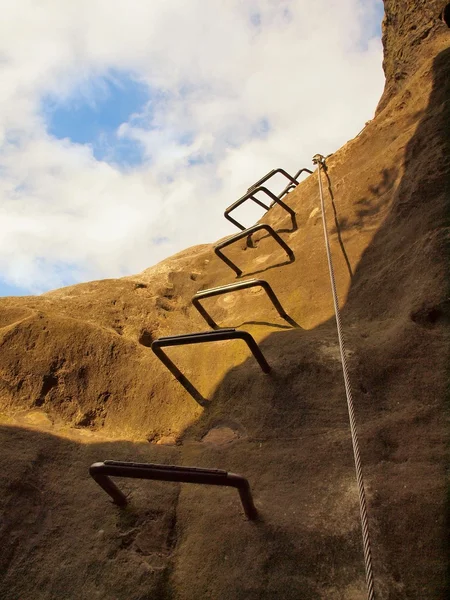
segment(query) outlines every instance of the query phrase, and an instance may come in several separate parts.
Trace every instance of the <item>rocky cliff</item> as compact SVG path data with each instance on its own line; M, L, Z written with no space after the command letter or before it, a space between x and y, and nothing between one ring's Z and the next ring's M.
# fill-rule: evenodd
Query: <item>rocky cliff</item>
M278 206L262 218L279 232L296 256L292 263L268 235L258 233L254 249L243 241L225 251L244 270L242 280L254 275L269 282L296 327L279 317L261 290L249 290L203 301L219 326L248 330L258 342L273 371L264 375L242 342L224 342L170 349L170 356L207 401L201 407L154 356L149 345L159 336L209 329L190 301L196 291L236 281L235 275L206 244L185 251L136 276L72 286L37 297L5 298L0 300L0 361L2 541L0 597L10 600L72 598L145 599L357 599L366 597L358 502L347 413L318 204L318 180L315 172L286 197L297 216L294 221ZM384 35L386 87L375 116L361 134L328 158L328 212L333 256L350 363L367 491L377 599L443 599L447 593L445 531L445 398L448 382L448 208L450 184L450 29L438 17L445 3L437 1L385 1ZM126 480L120 483L131 499L127 509L116 508L87 474L90 463L107 458L221 468L249 478L260 517L257 523L246 522L234 490L203 486Z

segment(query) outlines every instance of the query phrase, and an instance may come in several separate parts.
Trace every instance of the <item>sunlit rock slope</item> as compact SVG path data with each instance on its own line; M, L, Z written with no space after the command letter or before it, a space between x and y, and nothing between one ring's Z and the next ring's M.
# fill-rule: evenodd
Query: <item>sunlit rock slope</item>
M1 517L0 598L7 600L90 599L144 600L245 599L364 599L364 568L351 443L320 217L316 172L289 194L286 201L296 211L296 224L277 206L261 219L275 228L294 252L296 260L287 264L285 253L262 231L252 249L243 241L224 251L244 270L241 278L258 277L268 281L297 328L280 318L262 291L253 289L203 301L219 326L243 328L255 337L273 370L266 376L241 341L169 349L171 357L208 402L201 407L154 356L149 345L159 336L209 329L190 301L196 291L236 281L235 273L217 257L209 244L189 249L136 276L72 286L37 297L5 298L0 300ZM367 491L377 599L438 599L446 598L445 495L445 397L448 381L448 206L450 190L450 30L438 17L445 2L385 0L384 32L386 87L375 116L361 134L328 158L327 204L333 256L349 357ZM118 509L88 475L90 463L108 458L221 468L245 475L250 481L261 520L250 524L243 515L235 490L182 484L123 480L121 486L131 498L128 509Z

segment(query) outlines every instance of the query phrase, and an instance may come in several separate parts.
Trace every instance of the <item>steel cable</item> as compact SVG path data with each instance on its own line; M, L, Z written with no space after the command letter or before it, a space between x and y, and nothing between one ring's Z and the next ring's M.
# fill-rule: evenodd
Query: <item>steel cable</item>
M344 339L342 329L335 277L329 241L326 218L322 181L321 168L326 169L325 159L322 155L318 154L313 157L313 163L318 165L318 176L323 228L334 307L341 359L347 402L353 450L359 498L364 556L368 600L375 600L370 539L369 533L367 509L361 461L354 408L350 383Z

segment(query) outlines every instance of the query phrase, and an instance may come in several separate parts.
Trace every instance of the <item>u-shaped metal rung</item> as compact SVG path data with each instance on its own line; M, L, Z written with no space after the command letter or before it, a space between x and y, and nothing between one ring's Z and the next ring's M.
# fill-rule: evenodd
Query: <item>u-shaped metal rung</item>
M296 188L299 182L297 181L299 177L303 172L307 172L308 174L312 174L311 170L307 168L301 168L293 177L297 182L296 184L292 183L290 183L278 194L278 198L281 199L292 190ZM275 203L272 203L269 208L271 208L274 204Z
M219 329L219 327L202 305L200 300L207 298L216 296L254 287L259 287L263 288L280 316L282 318L292 324L292 320L284 310L282 306L270 285L267 281L259 279L250 279L245 281L234 283L200 291L196 293L192 300L193 305L206 321L213 329Z
M175 377L179 382L200 405L205 406L206 400L178 368L169 358L162 348L165 347L194 344L218 341L239 339L244 340L264 373L269 373L271 369L260 349L258 345L250 333L232 328L225 328L213 331L176 335L163 337L153 341L151 348L154 353Z
M126 506L128 502L124 493L110 480L108 476L165 481L224 486L237 488L245 514L249 520L255 520L258 515L257 510L254 504L249 483L247 479L239 475L222 470L147 463L128 462L109 460L92 464L89 470L90 475L103 490L111 497L115 504L122 507Z
M293 177L282 168L278 168L272 170L252 185L248 190L248 192L255 188L260 186L272 177L278 173L282 174L283 176L287 178L290 182L287 187L290 187L293 183L296 187L299 183L298 178L303 172L305 172L312 174L311 170L307 168L301 168ZM284 195L286 188L278 196L279 199Z
M224 262L239 276L242 274L242 270L237 267L232 261L221 252L221 249L248 236L257 231L262 230L266 230L285 251L292 262L294 259L294 253L279 235L274 230L270 225L263 223L249 228L221 242L214 247L215 254Z
M286 204L283 201L267 188L259 185L258 187L254 188L227 208L224 213L225 218L235 225L237 227L242 230L247 229L243 225L229 215L233 211L245 202L250 199L267 209L276 204L280 205L285 211L289 213L293 221L293 225L295 228L295 211ZM259 192L264 192L272 200L272 204L270 206L266 206L256 198L253 196Z
M279 197L280 199L284 197L286 195L292 190L296 188L296 185L292 184L290 184L280 193ZM270 205L273 206L273 205L274 204Z
M292 176L283 169L281 168L277 168L270 171L256 182L248 189L248 193L249 192L256 188L260 186L275 175L279 173L288 179L292 184L298 185L297 177L299 176L303 169L300 170L295 177Z

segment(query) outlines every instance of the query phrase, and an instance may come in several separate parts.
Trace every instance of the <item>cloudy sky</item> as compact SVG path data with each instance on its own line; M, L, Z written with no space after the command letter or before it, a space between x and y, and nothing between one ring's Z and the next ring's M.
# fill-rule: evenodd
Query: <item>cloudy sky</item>
M331 153L356 134L372 116L384 84L380 32L383 9L381 0L76 0L1 0L0 55L1 78L0 111L0 295L41 292L72 283L135 273L190 245L209 242L236 231L223 217L223 210L269 169L281 166L292 172L310 164L313 153ZM260 214L247 213L242 216L250 226Z

